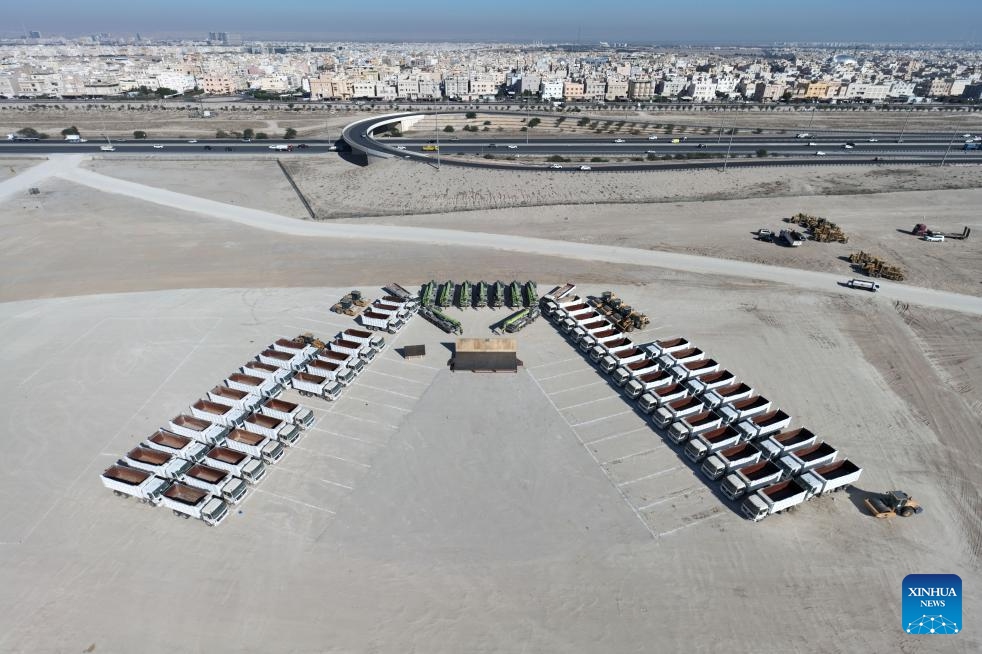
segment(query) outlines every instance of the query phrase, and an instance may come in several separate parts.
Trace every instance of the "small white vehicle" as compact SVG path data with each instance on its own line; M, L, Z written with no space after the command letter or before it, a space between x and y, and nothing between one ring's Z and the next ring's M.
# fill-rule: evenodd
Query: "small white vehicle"
M843 149L853 149L854 147L854 146L849 144L845 144L843 147Z
M402 145L398 146L394 146L399 150L406 150L406 146L401 146Z
M113 152L115 151L115 147L111 145L102 145L104 146L100 146L100 150L104 152Z
M164 147L164 145L160 144L154 144L152 147L155 149L163 149Z
M647 137L649 141L650 140L658 140L658 136L656 135L651 135Z
M656 150L646 150L646 154L657 154L658 151Z
M809 147L814 147L818 145L816 142L808 142L807 145Z
M811 135L808 133L800 133L796 135L796 138L800 139L809 138Z
M518 145L507 145L508 149L518 149Z
M191 144L195 144L199 142L195 139L190 139L192 140L188 140L187 143Z
M868 142L872 143L876 143L880 141L876 138L870 138L869 137Z
M923 240L933 242L944 242L946 237L942 234L926 234L923 238Z
M619 138L612 141L615 143L624 143L626 142L625 139Z
M586 165L581 165L579 168L579 170L584 171L588 171L592 169L590 166Z
M816 151L816 156L826 156L826 152L822 151Z
M962 135L964 139L965 138L971 138L972 136L972 134L968 133Z
M563 167L562 165L558 164L553 164L549 167L552 169L562 169Z

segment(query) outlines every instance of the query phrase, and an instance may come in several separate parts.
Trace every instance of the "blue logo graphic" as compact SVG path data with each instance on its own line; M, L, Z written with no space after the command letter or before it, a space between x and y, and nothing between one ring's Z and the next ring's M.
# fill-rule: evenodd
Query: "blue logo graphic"
M912 574L906 576L902 583L902 625L905 633L930 635L947 634L958 634L962 629L962 581L958 575L950 574Z

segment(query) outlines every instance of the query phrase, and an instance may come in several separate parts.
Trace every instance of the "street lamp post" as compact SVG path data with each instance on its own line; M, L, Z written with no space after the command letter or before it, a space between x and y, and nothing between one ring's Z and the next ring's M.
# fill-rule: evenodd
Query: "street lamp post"
M434 115L435 123L434 121L435 127L436 153L437 155L437 167L439 171L441 164L441 158L439 137L438 118L438 110Z
M944 166L949 153L956 137L957 133L953 133L946 150L941 163L940 166Z
M908 110L907 116L904 123L899 137L897 143L903 143L903 138L906 128L911 116L913 107L910 107Z
M728 144L727 150L724 159L724 163L723 172L727 171L726 170L732 144L733 136L735 129L731 128L730 134L730 138Z

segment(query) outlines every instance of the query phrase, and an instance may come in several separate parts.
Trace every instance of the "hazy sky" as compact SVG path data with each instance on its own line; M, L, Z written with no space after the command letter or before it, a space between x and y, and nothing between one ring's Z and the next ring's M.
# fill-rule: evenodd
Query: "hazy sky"
M289 0L15 0L4 4L0 29L8 37L25 29L51 34L85 34L94 32L199 35L208 31L242 32L244 36L292 35L333 40L426 40L575 41L579 33L581 41L684 42L860 41L951 42L978 41L982 33L982 0L827 0L816 2L796 0L633 0L587 2L548 0Z

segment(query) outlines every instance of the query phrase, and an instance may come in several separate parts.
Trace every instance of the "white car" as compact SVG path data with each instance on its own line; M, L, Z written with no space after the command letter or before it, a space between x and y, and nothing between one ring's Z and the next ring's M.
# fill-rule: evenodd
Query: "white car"
M650 140L658 140L658 136L656 135L651 135L647 137L649 141Z
M826 152L822 151L816 151L816 156L826 156Z
M656 150L646 150L646 154L657 154L658 151Z
M518 145L507 145L508 149L518 149Z
M192 140L188 140L187 143L191 144L195 144L199 142L195 139L190 139Z
M579 170L583 171L587 171L591 170L591 167L587 165L581 165L579 168Z
M848 144L846 144L842 147L845 149L853 149L854 147L855 146Z
M972 134L968 133L962 135L964 139L965 138L971 138L972 136Z
M160 144L154 144L152 147L155 149L163 149L164 147L164 145Z
M402 145L398 146L394 146L399 150L406 150L406 146L401 146Z
M550 167L550 168L555 169L562 169L563 167L562 165L558 164L552 164Z
M945 238L944 234L928 234L923 237L923 240L933 242L944 242Z
M868 142L872 143L876 143L880 141L876 138L870 138L869 140L868 138Z
M625 143L625 139L618 138L613 141L615 143Z
M808 141L807 146L812 147L819 145L815 142L809 142Z

